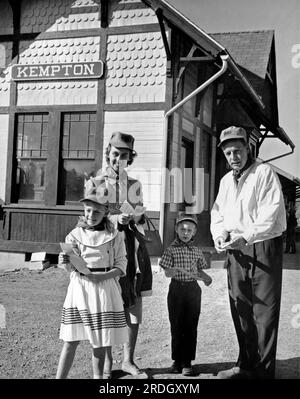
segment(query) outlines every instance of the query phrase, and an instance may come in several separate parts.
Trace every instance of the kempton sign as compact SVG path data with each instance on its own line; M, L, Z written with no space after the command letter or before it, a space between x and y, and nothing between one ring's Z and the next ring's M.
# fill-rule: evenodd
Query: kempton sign
M103 64L102 60L97 62L70 63L50 64L43 64L27 65L17 64L12 66L12 79L16 81L26 81L68 79L85 79L98 78L103 75Z

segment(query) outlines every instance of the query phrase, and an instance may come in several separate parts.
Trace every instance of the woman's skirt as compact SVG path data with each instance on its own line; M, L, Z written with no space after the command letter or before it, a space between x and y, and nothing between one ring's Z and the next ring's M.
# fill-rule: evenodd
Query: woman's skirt
M110 279L97 283L92 282L86 277L74 271L70 276L70 282L62 311L60 333L59 338L65 341L75 341L88 340L94 348L122 344L128 341L127 325L124 310L123 302L120 291L120 287L115 279Z

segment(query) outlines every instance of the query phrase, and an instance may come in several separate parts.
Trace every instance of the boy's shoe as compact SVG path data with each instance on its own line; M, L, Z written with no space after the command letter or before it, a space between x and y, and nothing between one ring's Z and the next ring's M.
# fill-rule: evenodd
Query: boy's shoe
M175 374L180 374L182 371L182 367L180 362L178 361L174 361L170 369L170 373Z
M194 371L192 366L190 362L187 362L183 364L182 371L182 375L185 376L192 376L194 375Z

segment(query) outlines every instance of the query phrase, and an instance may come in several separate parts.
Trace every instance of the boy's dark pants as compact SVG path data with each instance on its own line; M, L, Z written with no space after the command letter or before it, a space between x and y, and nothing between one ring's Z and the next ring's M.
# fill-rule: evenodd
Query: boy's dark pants
M228 286L231 312L239 344L239 355L237 366L247 370L256 371L258 378L275 378L275 365L281 295L282 277L282 255L283 249L282 236L247 246L244 251L230 250L227 257L228 276Z
M182 282L172 279L170 285L167 299L170 325L171 325L171 351L172 359L182 363L187 362L187 363L195 359L197 339L197 329L201 306L201 289L196 281L188 282Z

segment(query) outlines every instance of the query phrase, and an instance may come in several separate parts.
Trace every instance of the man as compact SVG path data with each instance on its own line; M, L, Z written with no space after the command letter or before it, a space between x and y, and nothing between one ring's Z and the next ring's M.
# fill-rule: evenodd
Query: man
M229 370L219 372L218 378L225 379L248 378L274 378L282 280L282 255L283 251L282 234L286 227L285 207L279 179L270 166L253 160L247 142L247 135L245 130L240 127L231 126L221 132L219 144L232 170L221 179L219 191L211 212L211 231L217 252L227 251L228 288L231 312L239 345L239 354L236 366Z

